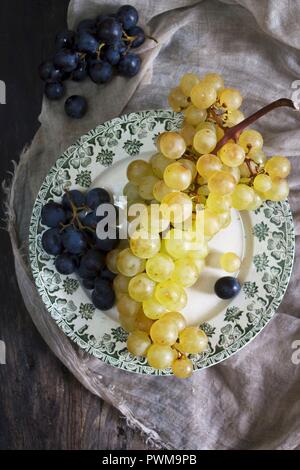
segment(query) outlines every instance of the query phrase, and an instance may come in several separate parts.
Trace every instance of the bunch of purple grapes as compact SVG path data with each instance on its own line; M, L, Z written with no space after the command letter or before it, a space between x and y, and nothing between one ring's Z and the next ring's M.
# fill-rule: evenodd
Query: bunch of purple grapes
M120 7L116 14L106 15L100 15L96 18L83 20L78 25L76 31L66 30L61 32L56 36L55 45L56 51L52 61L43 62L39 68L40 78L45 81L45 94L49 100L58 100L65 95L65 80L70 79L79 82L89 77L94 82L102 85L111 79L115 70L121 75L127 77L133 77L139 72L141 65L141 58L131 50L145 43L145 34L143 29L137 25L139 17L137 10L133 6L125 5ZM82 118L87 110L87 100L81 96L75 95L68 98L65 104L65 111L71 118Z
M105 259L106 254L120 243L116 237L103 239L98 238L96 232L97 223L106 216L97 216L97 208L102 204L111 204L110 194L104 188L95 188L84 194L77 190L70 190L65 193L60 204L52 201L43 206L41 214L41 223L49 228L42 234L42 246L49 255L55 256L55 267L60 274L67 275L75 273L81 278L85 288L92 291L92 300L96 308L107 310L114 306L115 298L112 282L115 276L106 266Z

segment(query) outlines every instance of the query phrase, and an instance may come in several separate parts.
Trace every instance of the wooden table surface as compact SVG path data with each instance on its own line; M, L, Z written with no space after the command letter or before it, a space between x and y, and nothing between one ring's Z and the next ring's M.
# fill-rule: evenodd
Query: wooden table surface
M4 230L0 230L1 267L0 272L1 305L0 310L0 340L5 341L7 349L7 365L0 365L0 449L140 449L147 448L138 434L127 427L125 421L116 410L89 393L53 355L35 328L25 308L18 288L14 271L13 260L8 234ZM11 160L19 161L19 155L25 144L30 142L39 126L37 118L41 107L42 91L43 86L37 75L37 68L41 60L50 56L56 32L65 27L68 0L0 0L0 80L5 81L7 89L7 105L0 105L0 152L1 180L5 177L8 170L12 170Z

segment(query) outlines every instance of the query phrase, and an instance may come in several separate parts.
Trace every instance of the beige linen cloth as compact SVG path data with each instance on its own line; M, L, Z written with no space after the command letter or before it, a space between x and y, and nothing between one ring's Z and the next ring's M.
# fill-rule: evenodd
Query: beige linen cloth
M69 369L85 387L120 410L130 425L143 432L148 441L158 447L174 449L295 449L300 447L300 366L292 362L292 343L300 338L300 264L298 258L300 254L300 211L299 180L300 115L288 109L276 111L259 121L257 128L264 134L267 153L283 153L292 158L294 168L291 180L291 203L293 210L297 236L296 259L292 278L284 300L273 320L255 340L231 358L216 366L195 374L191 379L182 381L170 377L160 378L135 375L110 367L77 349L58 328L46 310L34 286L28 261L28 227L34 201L44 177L59 155L81 135L100 123L126 112L167 107L167 95L170 88L176 85L180 76L187 71L195 71L201 75L209 71L221 72L229 86L238 87L245 97L243 108L246 114L279 97L291 97L292 82L300 77L300 2L291 0L238 0L234 1L148 0L130 0L141 11L141 21L158 41L159 45L149 40L142 46L143 67L140 74L130 81L117 76L107 86L98 86L87 80L82 84L68 83L68 91L70 95L76 92L88 96L90 107L88 115L78 122L70 120L64 115L62 103L44 101L40 118L41 126L31 145L23 154L15 173L9 196L9 230L14 252L17 277L25 303L34 323L53 352ZM69 26L74 27L80 19L91 17L126 2L95 0L71 0L68 13Z

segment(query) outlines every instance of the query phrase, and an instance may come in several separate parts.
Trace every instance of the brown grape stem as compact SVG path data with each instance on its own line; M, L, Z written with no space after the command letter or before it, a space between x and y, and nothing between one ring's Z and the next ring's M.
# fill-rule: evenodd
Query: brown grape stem
M231 139L236 141L243 130L250 125L255 122L260 118L268 113L273 110L280 107L287 107L297 109L294 104L292 100L285 98L281 98L265 106L236 125L228 129L225 134L222 138L217 144L213 152L215 154Z

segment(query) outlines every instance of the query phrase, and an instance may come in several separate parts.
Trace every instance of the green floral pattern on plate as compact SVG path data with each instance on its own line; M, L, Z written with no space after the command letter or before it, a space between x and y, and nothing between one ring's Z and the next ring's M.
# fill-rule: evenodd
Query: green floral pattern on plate
M103 313L92 305L90 295L81 285L75 275L66 277L59 275L55 270L53 259L44 252L41 245L41 236L45 229L40 220L42 206L51 199L60 200L65 188L88 189L101 172L110 171L111 165L120 163L124 158L134 158L142 152L155 152L155 136L166 130L177 130L183 117L170 111L159 110L133 113L102 124L83 136L60 157L43 182L34 206L30 227L29 246L32 271L38 290L53 319L65 333L69 337L82 349L109 364L128 371L151 375L171 375L171 370L155 370L148 365L146 359L133 357L126 349L127 334L118 323L114 312ZM292 269L295 242L294 237L293 221L288 202L274 203L267 201L264 205L249 216L252 229L253 259L241 292L228 306L223 312L201 325L209 337L209 351L193 356L194 370L202 369L220 362L238 351L257 335L273 316L286 290Z

